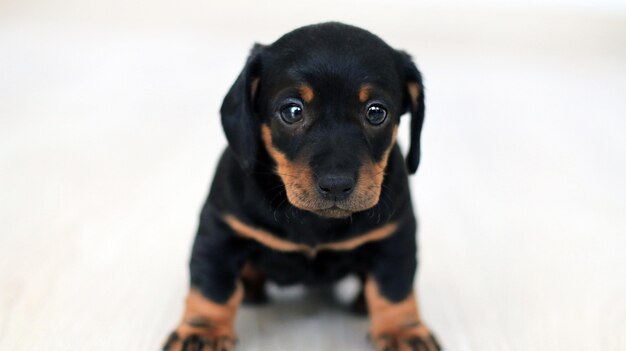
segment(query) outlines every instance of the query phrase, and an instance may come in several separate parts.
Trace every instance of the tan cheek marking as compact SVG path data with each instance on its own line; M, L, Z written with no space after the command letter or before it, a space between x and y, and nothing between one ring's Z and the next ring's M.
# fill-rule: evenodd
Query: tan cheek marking
M307 166L294 162L290 162L285 155L273 146L271 131L268 125L263 124L261 128L262 139L266 149L277 165L276 173L278 174L285 185L287 196L290 203L299 208L307 208L307 204L304 199L310 198L309 193L310 189L314 189L312 170Z
M232 215L225 215L223 218L225 222L230 226L233 231L240 235L254 240L266 246L279 251L290 252L309 252L312 247L302 244L298 244L276 237L271 233L261 229L252 227L240 221Z
M366 209L374 206L378 202L384 177L389 155L395 144L398 126L394 126L390 143L379 162L366 164L362 166L359 172L359 180L355 194L356 195L355 202L356 202Z
M372 86L368 84L365 84L361 86L359 90L359 101L362 103L366 102L369 98L371 94L372 90Z
M306 103L310 103L313 99L314 98L314 94L313 90L309 85L305 84L301 84L299 88L299 91L301 96Z
M377 163L376 162L376 166L379 170L383 170L386 168L388 160L389 155L395 144L396 140L397 133L398 127L399 126L395 125L392 134L391 141L389 145L385 151L382 158L380 159L382 160Z
M377 228L364 234L358 236L351 239L339 242L321 244L318 247L319 250L334 250L338 251L343 250L351 250L357 247L369 242L381 240L389 236L395 232L398 227L396 223L389 223L379 228Z
M262 134L262 138L267 151L270 155L276 162L278 168L287 168L291 167L289 162L284 154L274 148L272 140L271 131L268 125L264 124L261 127Z

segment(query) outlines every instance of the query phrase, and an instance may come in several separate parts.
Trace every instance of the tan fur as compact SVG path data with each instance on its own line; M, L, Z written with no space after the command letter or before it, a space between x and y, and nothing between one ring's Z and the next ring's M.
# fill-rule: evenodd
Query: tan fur
M270 127L264 124L261 129L262 133L262 139L267 151L277 164L276 172L280 177L285 185L287 197L290 203L299 208L306 209L310 207L310 199L314 197L315 185L313 182L313 171L305 164L288 160L285 154L276 149L273 145Z
M366 209L372 207L378 203L382 188L382 184L385 175L384 171L387 165L389 155L395 143L397 132L397 126L395 126L393 132L390 145L385 151L380 161L375 163L371 161L363 165L359 171L359 181L355 190L356 201L359 201L359 207Z
M319 204L323 202L317 193L312 170L305 162L288 160L285 154L274 147L270 127L264 123L261 128L261 135L265 148L276 163L276 172L284 183L287 197L289 202L296 207L316 213L321 216L325 217L340 218L349 216L353 212L361 211L371 208L378 203L389 155L395 143L397 130L395 125L390 143L379 162L366 162L359 171L359 179L353 195L349 198L338 203L343 209L332 210L321 210Z
M240 235L254 240L261 243L266 246L279 251L288 252L306 252L310 251L310 246L294 243L280 238L262 229L253 227L242 222L232 215L227 214L222 218L234 232Z
M243 289L241 283L237 283L237 287L231 298L225 304L219 304L212 301L203 296L199 291L194 288L190 289L186 301L185 309L182 321L176 330L179 340L170 345L167 351L177 351L182 349L182 340L194 335L204 339L210 339L219 343L219 350L233 350L236 338L236 334L234 328L235 316L243 297Z
M358 97L359 95L359 101L362 103L366 102L369 98L371 94L372 90L372 86L368 84L364 84L360 87Z
M393 234L397 229L397 225L394 221L383 226L367 232L350 239L342 241L337 242L327 243L321 244L317 246L317 250L332 250L336 251L347 250L351 250L357 247L369 242L381 240Z
M314 246L296 243L280 238L269 232L262 229L256 228L242 222L232 215L228 214L223 217L225 221L237 234L256 241L275 250L286 252L300 252L306 255L313 257L320 251L325 250L340 251L353 249L369 242L381 240L395 233L398 224L394 222L388 223L380 227L346 240L319 244Z
M417 301L412 291L407 298L397 303L393 303L383 297L380 293L379 287L373 277L369 277L366 282L364 291L365 293L371 325L370 334L377 350L385 350L389 349L398 350L414 350L405 342L413 338L418 338L423 340L429 348L426 351L436 351L437 347L431 336L429 331L425 325L421 322Z
M305 84L301 84L299 88L299 91L302 98L306 103L310 103L313 100L314 96L314 92L312 88L309 85Z

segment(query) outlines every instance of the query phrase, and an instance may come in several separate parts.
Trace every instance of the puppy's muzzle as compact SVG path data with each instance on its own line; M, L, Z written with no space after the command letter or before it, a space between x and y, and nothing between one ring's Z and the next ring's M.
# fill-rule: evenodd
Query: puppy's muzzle
M332 200L336 201L346 199L352 193L355 186L355 178L347 175L330 174L332 175L325 175L317 179L317 190L324 199Z

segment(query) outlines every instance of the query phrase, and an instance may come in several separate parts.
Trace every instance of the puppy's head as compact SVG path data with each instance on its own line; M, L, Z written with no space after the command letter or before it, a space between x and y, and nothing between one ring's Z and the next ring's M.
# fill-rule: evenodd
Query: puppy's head
M244 169L249 171L255 168L259 153L267 152L275 164L275 171L284 184L289 202L296 207L327 217L339 218L371 208L378 203L389 155L394 144L400 116L411 111L411 142L406 162L408 173L415 173L420 155L420 135L424 114L424 98L420 73L406 53L392 49L379 38L365 30L337 23L327 23L301 28L287 34L269 46L255 45L242 72L224 100L221 111L223 126L231 147Z

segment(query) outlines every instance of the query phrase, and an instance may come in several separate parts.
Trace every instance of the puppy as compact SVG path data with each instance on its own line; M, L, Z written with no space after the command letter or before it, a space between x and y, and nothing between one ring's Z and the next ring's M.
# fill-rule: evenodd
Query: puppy
M370 334L375 350L440 350L438 343L421 320L413 287L416 270L416 221L411 202L407 176L416 172L420 158L420 137L424 116L424 96L421 75L407 54L393 49L376 36L362 29L338 23L324 23L293 30L269 46L255 44L242 71L225 98L221 110L222 125L229 143L221 158L208 198L202 210L190 262L191 285L182 321L164 344L163 350L233 350L236 338L233 321L241 301L258 302L265 300L264 283L269 280L281 285L296 284L330 284L352 273L364 279L360 302L366 307L371 323ZM409 151L405 161L395 141L402 114L411 114Z

